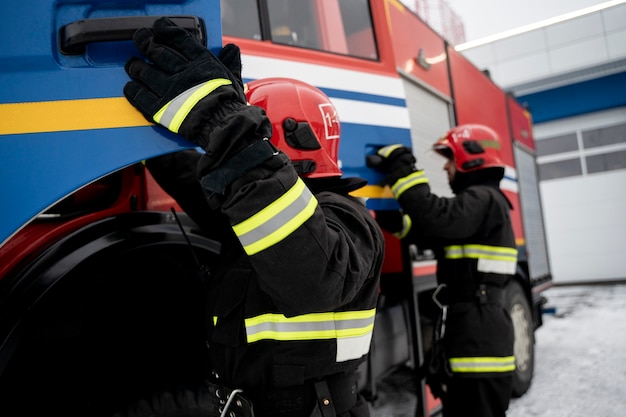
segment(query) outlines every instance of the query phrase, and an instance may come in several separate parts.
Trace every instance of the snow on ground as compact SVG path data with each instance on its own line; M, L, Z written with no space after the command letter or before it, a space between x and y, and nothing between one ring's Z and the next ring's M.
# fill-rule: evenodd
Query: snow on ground
M626 417L626 283L617 285L554 287L546 292L548 305L557 309L553 315L544 315L544 324L536 333L535 360L535 372L532 385L526 395L512 401L507 417Z
M544 293L548 301L546 307L555 311L544 315L544 324L536 333L535 358L535 371L532 386L524 396L511 401L507 417L626 417L626 284L560 286L551 288ZM412 393L416 385L406 373L399 373L381 383L378 400L372 408L372 417L415 417L415 397Z

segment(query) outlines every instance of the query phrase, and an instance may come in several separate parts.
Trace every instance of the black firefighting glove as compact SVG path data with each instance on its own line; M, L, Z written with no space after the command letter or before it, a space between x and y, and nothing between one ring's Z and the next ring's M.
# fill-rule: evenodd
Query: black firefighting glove
M378 150L375 155L369 155L366 160L366 165L386 174L385 184L392 185L398 180L416 171L415 165L416 161L411 149L400 144L396 144L383 147Z
M412 221L410 217L400 210L377 210L375 213L375 218L379 226L385 231L390 233L400 239L406 237L411 230L412 226Z
M132 80L125 85L124 94L130 103L140 111L148 121L155 122L203 148L206 152L198 177L203 177L254 143L271 136L271 125L262 109L252 106L247 106L241 78L241 62L239 48L231 43L223 48L218 58L194 39L192 35L164 17L155 21L152 29L143 28L136 31L133 38L138 50L148 58L150 62L131 57L124 68ZM258 159L267 158L274 151L267 140L262 152L248 152L249 165L259 164ZM229 170L227 174L221 173L217 184L211 186L221 193L227 184L242 173Z

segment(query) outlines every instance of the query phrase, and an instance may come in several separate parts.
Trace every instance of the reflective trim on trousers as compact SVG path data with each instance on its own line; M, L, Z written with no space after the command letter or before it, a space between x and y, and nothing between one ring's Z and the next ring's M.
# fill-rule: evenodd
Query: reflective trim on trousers
M514 371L516 368L514 356L508 356L504 357L458 357L449 359L451 370L456 373L479 373L510 372Z

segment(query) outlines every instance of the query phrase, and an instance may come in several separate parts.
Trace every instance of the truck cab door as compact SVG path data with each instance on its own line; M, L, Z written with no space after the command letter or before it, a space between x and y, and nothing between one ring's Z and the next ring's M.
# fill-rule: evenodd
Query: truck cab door
M175 135L146 121L123 97L123 88L128 79L123 67L128 57L140 55L130 40L135 29L149 25L158 16L170 16L189 29L215 52L221 47L220 0L167 0L115 2L108 0L34 0L26 1L9 0L0 3L0 13L3 17L0 33L3 45L0 51L0 183L4 201L0 208L0 246L40 213L74 191L108 174L144 159L194 146Z

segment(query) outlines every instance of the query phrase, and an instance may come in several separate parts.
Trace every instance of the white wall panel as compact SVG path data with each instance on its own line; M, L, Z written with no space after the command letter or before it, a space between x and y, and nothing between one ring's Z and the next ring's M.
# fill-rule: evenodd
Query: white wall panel
M555 283L564 283L626 279L626 169L595 174L540 182L540 186L551 267ZM535 125L534 132L536 140L578 131L594 129L623 122L626 118L626 108L621 108Z
M626 215L626 171L615 171L589 176L542 182L540 186L543 202L549 251L551 259L551 267L555 283L563 283L610 280L626 278Z
M505 61L511 59L517 59L526 55L534 55L540 53L545 53L547 49L545 33L542 29L537 31L532 31L493 42L494 52L497 61Z
M587 38L602 36L604 29L601 13L594 13L548 26L544 29L548 48L553 48L578 42Z
M609 9L607 11L603 11L602 14L604 25L605 30L609 33L614 31L618 31L626 29L626 3Z
M549 76L551 72L551 67L547 54L541 53L533 55L526 55L520 58L503 62L499 62L492 70L492 79L500 86L506 89L506 86L513 85Z
M585 39L573 44L569 44L556 48L551 48L549 55L549 59L553 73L559 73L587 67L605 62L609 59L604 36Z
M611 33L606 36L607 51L609 59L617 59L621 58L626 57L626 29L620 31L616 31Z

